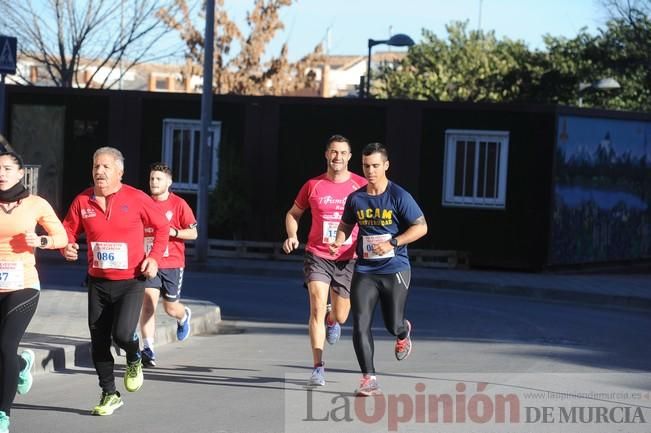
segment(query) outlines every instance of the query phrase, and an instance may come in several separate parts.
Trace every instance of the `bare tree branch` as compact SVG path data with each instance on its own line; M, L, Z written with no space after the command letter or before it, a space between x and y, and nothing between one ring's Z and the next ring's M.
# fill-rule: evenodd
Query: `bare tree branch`
M293 63L288 61L288 54L286 45L282 48L280 53L267 61L263 61L267 45L284 26L279 17L280 10L293 4L295 0L256 0L252 9L247 15L248 34L246 36L237 24L230 19L224 5L224 0L217 0L215 13L214 92L219 93L229 93L260 95L271 94L278 95L313 84L305 78L308 67L314 67L323 61L323 57L320 46L299 62ZM186 0L175 0L177 14L163 8L158 15L168 28L177 31L186 46L186 58L188 62L188 71L201 71L205 43L202 31L203 25L196 26L193 21L193 15ZM233 52L235 48L239 48L238 52Z
M160 46L160 38L170 31L168 26L157 17L157 12L163 8L176 14L176 8L172 0L0 0L0 26L4 32L18 37L20 56L42 66L53 84L62 87L110 87L119 81L133 67L150 59L173 55L178 49Z

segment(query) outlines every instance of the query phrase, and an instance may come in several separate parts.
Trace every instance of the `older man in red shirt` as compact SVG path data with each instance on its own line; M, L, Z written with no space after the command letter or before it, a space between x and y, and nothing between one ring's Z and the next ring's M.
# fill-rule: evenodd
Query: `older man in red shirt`
M92 357L102 390L101 402L91 410L93 415L110 415L123 404L120 393L116 390L114 372L114 359L110 351L112 339L126 352L127 364L123 382L128 392L136 392L143 384L142 366L136 329L143 300L145 279L154 277L168 242L169 223L165 217L155 206L146 193L122 183L124 168L124 159L120 151L111 147L102 147L94 153L92 171L94 186L84 191L74 199L63 223L68 235L68 244L62 252L66 260L77 260L79 247L77 240L79 235L85 232L88 246L88 319L91 337ZM145 257L144 244L144 226L153 228L153 244L149 255Z

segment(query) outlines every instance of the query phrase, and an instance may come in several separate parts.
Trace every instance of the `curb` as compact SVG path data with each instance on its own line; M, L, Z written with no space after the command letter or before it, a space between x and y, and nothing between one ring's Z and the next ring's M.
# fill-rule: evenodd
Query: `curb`
M43 334L27 332L20 344L19 351L28 348L33 350L35 354L35 360L32 374L37 375L65 370L75 367L92 367L90 339L88 333L85 317L79 328L85 327L85 336L74 336L58 335L44 336ZM221 314L220 307L208 302L191 299L184 299L184 303L192 308L191 329L190 336L217 332L221 321ZM162 307L157 309L156 345L160 346L171 343L176 342L176 324L174 320L166 315ZM113 356L120 356L113 347ZM79 320L79 318L71 318L71 320ZM125 356L122 351L121 356Z
M564 289L537 287L531 287L515 285L502 285L491 283L465 282L453 280L431 279L425 278L414 278L411 283L434 290L446 290L481 293L491 295L498 295L520 297L534 300L571 303L581 305L651 311L651 298L647 298L629 295L617 295Z

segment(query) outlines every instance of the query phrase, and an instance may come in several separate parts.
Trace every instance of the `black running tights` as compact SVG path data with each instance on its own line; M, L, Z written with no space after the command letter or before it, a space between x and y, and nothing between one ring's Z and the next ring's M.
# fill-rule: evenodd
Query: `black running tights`
M112 340L126 352L127 362L133 362L139 359L139 339L136 331L144 296L144 283L138 279L114 281L89 277L88 282L88 318L91 337L91 349L93 362L99 379L99 384L104 393L112 393L116 392L114 372L114 359L110 350Z
M407 330L404 317L410 279L410 270L397 273L391 274L371 274L355 272L351 284L351 308L353 320L353 344L359 365L363 374L375 374L374 361L374 343L371 329L374 313L379 300L381 306L381 310L385 326L389 333L400 338L406 338Z
M39 297L39 291L31 288L27 288L9 292L0 292L0 411L4 411L8 417L16 394L18 381L18 375L21 369L25 367L25 361L17 355L18 346L37 308Z

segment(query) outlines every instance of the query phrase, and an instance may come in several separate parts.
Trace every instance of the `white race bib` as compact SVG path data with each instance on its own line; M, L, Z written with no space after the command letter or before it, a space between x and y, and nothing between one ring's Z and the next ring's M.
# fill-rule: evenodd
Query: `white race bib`
M329 221L323 221L323 234L322 243L328 245L334 242L336 237L337 229L338 231L339 222ZM350 236L344 241L343 245L352 245L352 236Z
M153 246L154 237L144 237L144 246L145 254L147 257L150 253Z
M91 242L91 246L93 254L93 268L102 269L128 269L128 247L126 243L108 242Z
M148 257L152 249L154 240L154 237L144 237L144 245L145 255ZM163 256L164 257L168 257L169 255L169 245L165 250Z
M22 262L18 261L0 261L0 288L5 289L24 289L24 266Z
M378 255L373 252L373 245L383 242L388 241L392 238L392 234L385 234L381 235L376 235L362 236L363 257L364 259L373 260L385 259L390 258L395 256L395 249L392 249L388 252L383 255Z

